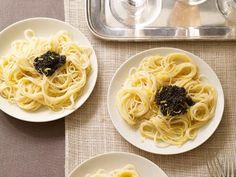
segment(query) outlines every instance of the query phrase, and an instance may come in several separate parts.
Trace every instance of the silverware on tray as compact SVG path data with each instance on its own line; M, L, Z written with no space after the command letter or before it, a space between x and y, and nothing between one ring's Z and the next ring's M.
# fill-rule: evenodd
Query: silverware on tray
M235 0L147 0L86 0L86 10L88 25L93 34L105 40L130 41L152 41L185 40L236 40L236 4Z

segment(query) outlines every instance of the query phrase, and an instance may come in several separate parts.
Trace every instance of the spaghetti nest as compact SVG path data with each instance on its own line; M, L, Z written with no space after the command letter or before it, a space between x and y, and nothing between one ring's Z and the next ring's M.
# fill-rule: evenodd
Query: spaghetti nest
M9 101L17 104L21 108L27 111L37 111L41 106L46 106L55 111L58 111L65 108L73 108L75 101L81 94L86 84L91 69L90 62L90 57L92 50L89 48L80 47L76 42L74 42L67 31L60 31L56 34L48 38L36 37L33 30L26 30L24 34L26 39L21 40L17 40L12 43L10 53L6 56L0 58L0 95ZM48 51L57 53L58 54L66 56L66 61L64 65L59 68L49 77L44 74L38 72L34 67L34 60L38 57L48 52Z
M86 175L86 177L139 177L138 173L137 173L135 168L134 165L130 164L129 164L124 167L120 169L116 169L108 173L105 170L101 169L96 172L96 173L91 175L91 174Z
M160 55L146 57L141 62L138 67L131 68L128 77L119 91L117 95L117 106L122 118L131 126L138 126L142 136L145 138L153 139L159 146L174 145L181 145L185 143L189 140L195 138L200 127L204 126L209 120L213 118L215 110L217 98L217 94L215 88L206 82L204 80L199 74L197 65L193 62L191 58L184 54L180 53L173 53L166 56L158 56ZM158 92L164 87L169 85L181 87L185 89L188 95L194 103L184 114L177 115L173 116L169 115L163 115L158 104L156 104L155 97Z

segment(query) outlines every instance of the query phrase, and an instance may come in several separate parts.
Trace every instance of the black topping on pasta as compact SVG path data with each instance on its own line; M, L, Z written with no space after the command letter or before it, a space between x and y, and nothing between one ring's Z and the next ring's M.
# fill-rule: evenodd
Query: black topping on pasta
M193 99L192 101L191 97L187 96L187 92L186 92L185 88L176 86L174 85L168 85L170 86L166 86L162 87L156 95L156 104L160 106L160 110L164 116L174 116L186 113L188 108L194 104Z
M66 57L65 55L61 55L54 52L49 51L39 57L35 58L34 61L34 66L37 71L41 74L45 74L46 76L50 76L60 67L66 63Z

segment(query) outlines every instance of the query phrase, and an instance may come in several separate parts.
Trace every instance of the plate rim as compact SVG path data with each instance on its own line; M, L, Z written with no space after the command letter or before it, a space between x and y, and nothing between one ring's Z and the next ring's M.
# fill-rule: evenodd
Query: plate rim
M135 153L118 151L110 151L112 152L107 152L101 153L91 157L88 159L84 161L75 167L74 168L69 174L68 177L72 177L70 176L77 171L80 167L93 160L104 156L117 155L121 155L132 156L136 158L139 158L147 162L152 164L153 165L161 171L167 176L165 177L169 177L168 176L164 171L163 169L162 171L162 167L161 169L157 164L145 157L141 155Z
M69 23L55 18L45 17L40 17L40 16L38 17L26 18L13 23L7 26L2 30L0 32L0 36L9 29L14 28L14 26L20 25L22 23L34 21L47 21L54 22L59 24L64 25L80 33L89 43L93 52L94 58L94 63L95 67L94 72L95 70L94 76L94 80L91 84L91 89L87 94L87 95L84 100L84 101L81 102L78 107L67 113L62 116L59 116L55 118L41 120L31 119L26 119L14 116L9 114L2 109L0 107L0 110L4 113L8 115L12 118L23 121L28 122L37 123L50 122L66 118L71 114L80 108L88 99L91 95L96 85L98 76L98 70L99 70L98 66L98 62L97 57L95 52L94 47L84 33L83 34L80 30ZM24 111L23 109L22 109L24 112L29 113L31 112ZM6 102L8 101L3 98ZM78 101L79 100L75 101L78 102Z
M130 56L117 68L110 81L107 94L107 107L110 119L111 119L113 125L118 133L129 143L137 148L149 153L163 155L173 155L180 154L191 151L191 150L195 149L205 143L215 132L219 126L219 125L222 120L224 111L225 103L225 98L223 88L219 78L216 73L212 68L205 60L191 52L187 51L183 49L172 47L155 47L157 48L152 48L145 50L142 51ZM222 106L221 107L220 113L221 113L219 122L218 123L214 129L213 128L210 134L209 132L209 135L205 140L193 147L189 148L188 148L185 150L179 150L178 152L174 152L168 153L169 152L163 153L165 152L159 152L152 150L147 150L146 148L142 147L141 147L137 144L133 142L130 142L127 137L123 135L124 134L120 132L122 131L118 129L116 124L112 117L111 109L111 105L109 103L109 97L111 93L111 87L118 72L131 60L137 57L146 53L149 53L156 50L173 50L177 52L177 51L192 55L196 58L201 60L201 61L205 63L205 65L211 69L215 75L217 80L219 83L222 96L223 99L221 103ZM217 98L219 98L218 95Z

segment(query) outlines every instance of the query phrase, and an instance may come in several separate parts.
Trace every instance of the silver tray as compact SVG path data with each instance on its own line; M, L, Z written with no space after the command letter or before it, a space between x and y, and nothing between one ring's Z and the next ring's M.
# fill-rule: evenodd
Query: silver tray
M196 7L195 6L195 10L190 10L190 16L196 17L194 19L190 19L186 20L173 18L173 14L178 13L179 8L178 6L180 2L173 0L162 0L162 8L160 14L156 20L151 24L142 28L138 29L134 29L123 25L116 21L110 11L109 4L109 0L86 0L86 14L88 25L92 33L96 36L105 40L126 41L162 41L185 40L218 40L227 41L232 40L236 41L236 27L231 24L223 16L218 9L216 4L216 0L208 0L204 3Z

